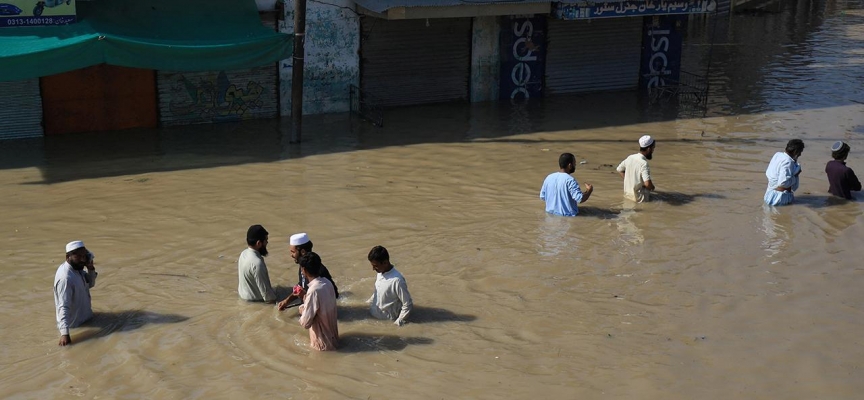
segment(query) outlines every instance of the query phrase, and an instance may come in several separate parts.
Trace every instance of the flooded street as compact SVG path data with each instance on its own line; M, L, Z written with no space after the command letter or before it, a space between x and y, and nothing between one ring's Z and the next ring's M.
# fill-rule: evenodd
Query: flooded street
M711 95L706 118L662 119L645 112L632 92L549 98L530 106L450 104L391 110L381 130L342 114L306 118L303 145L288 144L289 120L49 137L44 140L0 141L0 208L2 212L0 342L0 398L189 398L410 399L598 398L695 399L857 398L862 391L864 296L862 193L854 203L831 199L824 170L834 140L850 143L849 167L864 172L864 1L799 2L777 14L735 16L717 28L711 68ZM298 324L296 307L280 314L272 305L247 303L237 298L237 262L248 226L260 223L270 232L268 268L282 298L297 281L297 269L289 255L288 236L306 231L339 286L340 351L331 353L310 352L308 333ZM91 290L95 321L71 332L75 346L59 348L51 285L66 242L80 238L96 256L99 284ZM378 244L388 247L393 263L407 279L416 310L403 328L366 316L375 276L365 256ZM581 163L573 176L596 187L576 218L549 217L538 195L544 177L555 170L561 152L573 152ZM792 138L804 139L801 182L794 205L773 209L763 207L766 163ZM658 142L651 167L658 200L633 207L623 201L621 181L613 167L638 149L637 138L650 133ZM692 25L684 46L684 66L693 69L706 67L713 25Z

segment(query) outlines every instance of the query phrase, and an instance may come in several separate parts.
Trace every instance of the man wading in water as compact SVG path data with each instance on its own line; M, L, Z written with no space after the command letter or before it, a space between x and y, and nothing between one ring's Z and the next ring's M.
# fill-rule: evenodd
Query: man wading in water
M85 247L82 241L74 241L66 244L66 261L60 265L55 275L53 292L55 303L57 325L61 336L58 345L63 346L72 344L69 330L79 326L93 317L91 302L90 289L95 286L97 275L93 262L93 255ZM87 272L83 271L86 266Z
M587 201L593 191L593 185L585 183L586 190L583 192L575 178L570 175L575 172L575 167L576 157L571 153L564 153L559 156L559 172L555 172L547 176L542 186L540 194L540 198L546 202L546 212L551 214L565 216L576 216L578 213L578 204Z
M289 248L290 254L295 263L299 264L300 258L304 255L311 253L313 244L306 233L299 233L291 236L289 240ZM307 290L308 286L308 281L302 273L302 268L298 268L298 283L295 287L294 292L281 302L279 302L277 306L279 310L285 310L292 301L299 298L303 299L303 291ZM339 297L338 289L328 269L322 263L322 269L320 276L330 281L335 292L336 298Z
M650 135L644 135L639 140L640 152L629 156L619 164L616 170L623 179L624 183L624 196L629 200L640 203L650 201L650 192L656 189L651 179L648 161L653 158L653 154L656 144L655 140Z

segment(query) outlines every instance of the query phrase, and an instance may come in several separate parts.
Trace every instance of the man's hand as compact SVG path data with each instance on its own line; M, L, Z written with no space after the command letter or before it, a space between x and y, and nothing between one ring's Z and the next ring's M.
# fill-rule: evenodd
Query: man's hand
M291 302L297 298L299 298L295 295L294 294L290 295L285 299L277 304L278 311L282 311L286 309Z
M588 183L585 183L586 191L587 193L591 193L593 190L594 186Z
M88 270L88 272L92 272L95 270L95 266L92 257L85 265Z
M72 343L71 338L68 334L66 335L62 335L60 339L59 344L61 346L71 345Z

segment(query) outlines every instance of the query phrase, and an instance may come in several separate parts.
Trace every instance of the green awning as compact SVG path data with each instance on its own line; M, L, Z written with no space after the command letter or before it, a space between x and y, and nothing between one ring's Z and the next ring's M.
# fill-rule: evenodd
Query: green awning
M278 33L262 25L254 0L94 0L77 3L79 22L62 26L0 28L0 81L11 81L50 75L104 63L120 66L173 71L199 71L244 69L276 62L290 57L292 52L292 35Z

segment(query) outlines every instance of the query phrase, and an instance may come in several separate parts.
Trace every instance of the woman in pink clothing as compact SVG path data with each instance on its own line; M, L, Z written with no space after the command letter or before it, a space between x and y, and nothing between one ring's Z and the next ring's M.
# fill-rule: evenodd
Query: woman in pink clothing
M303 299L303 304L299 308L301 315L299 322L304 328L309 330L311 347L320 351L336 350L339 338L337 322L337 311L335 290L332 284L326 279L320 276L323 268L320 257L313 251L300 257L299 262L302 272L309 283Z

